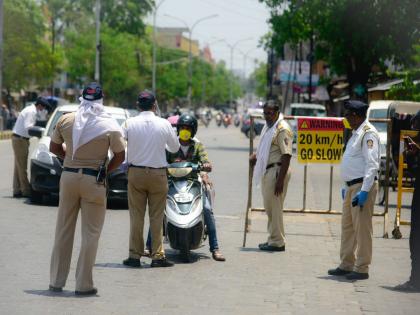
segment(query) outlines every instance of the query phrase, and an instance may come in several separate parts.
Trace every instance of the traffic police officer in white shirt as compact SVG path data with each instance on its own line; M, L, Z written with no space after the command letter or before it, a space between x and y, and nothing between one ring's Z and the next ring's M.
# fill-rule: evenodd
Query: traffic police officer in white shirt
M162 228L163 219L168 189L166 170L167 165L165 149L173 153L178 152L180 145L176 134L169 122L155 115L157 104L155 96L150 91L144 91L139 94L137 103L140 111L139 115L127 120L123 129L127 140L127 161L129 165L128 174L128 197L130 220L129 257L123 261L124 266L141 267L140 258L144 253L144 240L143 235L144 219L147 203L149 206L150 229L152 235L151 267L169 267L174 265L166 259L163 247Z
M344 276L349 280L361 280L370 278L368 272L372 257L372 237L373 233L372 224L373 209L378 187L377 179L380 157L379 136L374 126L367 121L366 116L368 105L359 101L348 101L344 106L346 111L345 117L353 130L343 155L341 165L341 175L345 185L342 191L343 204L341 244L340 255L341 264L336 268L328 271L328 275Z
M39 97L34 104L27 107L20 112L13 130L12 141L12 145L15 157L13 184L13 198L30 197L31 189L28 180L27 171L27 167L29 147L29 137L28 129L34 126L37 120L37 115L42 112L45 112L50 106L49 102L44 97Z

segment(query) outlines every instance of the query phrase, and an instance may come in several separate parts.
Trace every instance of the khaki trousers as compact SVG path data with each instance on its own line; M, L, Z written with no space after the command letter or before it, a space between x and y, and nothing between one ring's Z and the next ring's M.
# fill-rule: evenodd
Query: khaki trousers
M80 173L73 173L64 171L61 176L60 183L60 193L54 245L51 258L50 275L50 285L57 287L64 287L68 276L70 265L73 246L75 229L79 210L81 208L81 246L76 269L76 291L86 291L93 288L92 270L96 257L99 239L104 222L106 206L106 190L104 186L97 184L95 176L85 175Z
M284 183L283 192L279 196L275 196L274 192L278 174L280 167L273 167L268 169L262 179L262 187L263 203L268 219L267 229L269 234L267 241L269 245L280 247L285 245L285 236L283 220L283 206L291 174L289 170L285 178Z
M165 257L163 246L163 224L164 210L166 206L166 199L168 191L168 184L167 180L166 169L155 169L130 167L128 173L128 199L130 218L129 257L137 259L140 259L144 251L144 240L143 236L144 220L147 204L149 208L150 227L152 242L152 251L151 255L152 259L161 259Z
M356 184L348 187L343 203L341 246L340 253L341 265L338 267L344 270L362 273L368 273L370 264L372 259L372 239L373 235L372 218L374 205L379 184L375 182L368 194L367 200L362 209L358 206L352 207L351 203L353 198L361 189L362 183Z
M27 169L28 158L29 146L29 140L20 138L13 136L12 139L12 145L14 152L15 157L14 162L13 192L13 194L18 194L22 193L25 196L30 196L31 190L28 180Z

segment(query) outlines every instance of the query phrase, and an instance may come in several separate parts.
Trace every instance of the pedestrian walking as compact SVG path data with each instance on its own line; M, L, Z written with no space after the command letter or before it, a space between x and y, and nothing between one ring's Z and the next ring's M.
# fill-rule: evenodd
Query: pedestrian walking
M378 187L377 179L380 157L379 136L374 126L370 124L366 117L368 105L359 101L352 100L345 103L344 107L346 111L345 116L352 129L352 135L347 144L341 161L341 175L345 185L342 189L343 209L341 231L340 265L336 268L328 271L328 275L339 276L344 276L349 280L361 280L369 278L369 268L372 258L372 239L373 233L372 222L373 210Z
M408 168L410 172L414 175L415 179L414 189L411 210L411 214L410 237L409 242L411 258L411 274L408 281L395 287L394 289L399 291L416 292L420 292L420 112L419 110L412 120L411 128L418 132L417 136L412 138L411 137L407 138L407 149L406 153Z
M285 236L283 220L283 206L291 173L289 167L292 154L292 149L293 133L288 123L284 120L279 107L274 101L269 101L263 105L263 113L266 122L261 134L261 139L258 147L256 153L250 156L250 161L251 165L255 166L253 176L254 183L261 184L264 208L268 217L268 223L267 227L269 236L266 242L259 244L259 249L265 251L285 251Z
M92 270L95 262L99 239L105 216L106 205L105 168L108 172L116 169L125 159L125 145L121 129L116 120L106 113L103 104L103 93L100 84L92 82L84 88L79 107L76 112L63 115L58 121L51 139L50 151L65 160L60 182L59 208L58 210L54 245L51 258L49 290L59 293L66 284L70 266L76 223L80 209L82 222L81 246L76 271L75 295L94 295L98 292L93 283ZM114 155L107 166L108 150L112 151Z
M47 100L43 97L39 97L34 104L27 107L22 110L18 117L15 125L13 129L12 140L12 145L15 158L14 165L13 188L13 198L30 197L31 193L31 188L28 180L27 169L29 146L29 135L28 130L36 124L37 114L46 110L50 106Z
M127 142L127 161L129 165L128 174L128 198L130 218L129 257L123 261L123 264L132 267L141 267L140 258L144 253L144 240L143 233L145 212L148 203L149 209L150 226L152 241L151 256L152 260L151 267L170 267L174 264L166 259L163 246L162 229L164 211L168 189L166 170L167 165L165 148L171 152L177 152L181 146L170 123L166 120L155 115L157 104L155 96L150 91L144 91L139 94L137 102L140 111L140 115L128 119L125 124L124 131Z

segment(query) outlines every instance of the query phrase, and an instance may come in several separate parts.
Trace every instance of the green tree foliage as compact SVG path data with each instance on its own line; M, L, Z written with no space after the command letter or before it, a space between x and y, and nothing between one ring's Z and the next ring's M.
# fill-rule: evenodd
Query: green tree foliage
M59 55L53 56L44 37L45 28L42 13L35 1L31 0L6 0L4 3L4 52L3 59L4 67L3 71L4 85L7 90L18 90L28 88L31 84L35 84L39 87L43 87L49 83L54 75L52 65L54 63L59 64Z
M251 80L253 81L253 85L255 86L256 95L262 98L265 98L267 94L267 65L265 62L261 62L255 70L251 75Z
M357 85L366 86L372 69L374 65L385 68L385 61L390 60L396 64L405 65L410 63L413 44L419 42L420 22L420 0L383 0L379 1L375 0L260 0L268 5L272 10L270 22L274 31L273 42L274 47L280 51L286 42L295 44L302 40L308 40L312 35L315 39L317 56L327 61L336 74L346 74L350 84L350 92Z
M392 87L386 94L387 99L396 100L400 100L413 101L420 102L420 83L419 85L420 77L420 70L416 70L414 71L410 71L405 74L403 83L399 85Z

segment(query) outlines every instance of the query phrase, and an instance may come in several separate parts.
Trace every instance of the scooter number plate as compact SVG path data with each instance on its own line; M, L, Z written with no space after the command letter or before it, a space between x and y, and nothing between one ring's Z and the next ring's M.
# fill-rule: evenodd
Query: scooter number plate
M174 200L175 198L176 202L183 203L188 203L192 201L193 199L193 195L190 193L179 193L174 195Z

